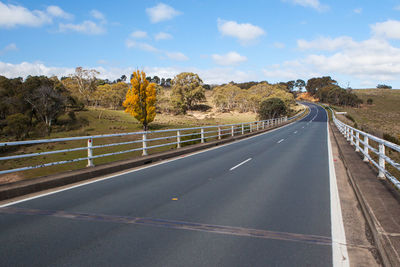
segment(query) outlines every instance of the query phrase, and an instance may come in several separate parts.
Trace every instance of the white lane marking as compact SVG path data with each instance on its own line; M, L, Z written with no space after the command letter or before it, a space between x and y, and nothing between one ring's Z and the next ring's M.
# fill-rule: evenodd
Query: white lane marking
M249 161L253 159L252 158L248 158L248 159L240 163L229 169L229 171L231 171L235 169Z
M305 120L309 116L311 111L309 107L305 106L310 110L308 114L303 118L297 121L294 121L288 124L278 128L271 130L270 131L253 136L239 140L226 144L206 149L186 155L185 157L178 157L156 163L143 167L137 168L139 169L130 170L102 178L101 178L88 182L81 183L77 185L71 186L67 188L60 189L45 193L40 194L30 197L15 201L9 202L0 206L0 208L9 206L24 202L46 196L54 194L72 189L83 186L109 179L119 176L139 171L149 168L164 164L182 159L188 157L207 152L216 149L231 145L248 140L268 134L279 130L287 127L291 125Z
M344 228L339 195L338 191L336 175L333 161L333 157L331 144L329 132L329 125L327 120L327 141L328 151L329 169L330 191L331 224L332 246L332 254L333 266L346 266L346 267L350 265L346 243L346 237Z
M294 134L297 134L298 131L295 131Z
M277 142L278 144L284 141L284 139L282 139Z
M303 126L302 128L304 129L306 127Z

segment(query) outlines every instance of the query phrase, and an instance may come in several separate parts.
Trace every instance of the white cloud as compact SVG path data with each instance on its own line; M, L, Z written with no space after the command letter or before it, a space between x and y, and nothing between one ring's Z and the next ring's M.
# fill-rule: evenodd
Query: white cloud
M127 48L138 48L138 49L150 52L160 52L160 50L151 45L147 43L141 42L137 42L133 40L129 40L129 39L125 42Z
M342 36L337 38L324 37L320 37L314 40L310 41L302 40L304 39L297 40L297 46L302 50L313 50L332 51L336 50L350 47L354 47L356 44L351 37L346 36Z
M21 77L25 77L29 75L35 76L38 75L54 76L55 75L60 77L65 76L74 72L74 68L68 68L48 67L41 63L35 63L23 62L19 64L6 63L0 61L0 75L2 75L10 78Z
M139 31L135 31L130 34L130 36L134 38L139 39L147 38L148 36L147 32L138 30Z
M224 55L214 54L213 53L212 58L216 64L221 65L227 66L232 65L236 65L243 62L247 61L247 57L243 56L236 52L232 51Z
M251 42L263 35L265 35L265 31L261 28L257 26L247 23L240 24L235 21L226 21L218 18L217 22L218 26L218 29L222 35L224 35L233 37L238 38L241 43L244 44Z
M286 47L287 46L283 43L279 42L276 42L273 44L275 48L282 49Z
M353 80L366 81L372 81L376 84L394 81L400 82L400 48L392 46L389 42L383 39L373 38L358 42L346 36L335 38L319 38L315 40L298 42L298 45L304 49L312 49L325 52L311 54L299 59L284 62L280 65L267 67L263 70L264 74L267 78L289 79L295 79L299 77L308 78L325 75L336 76L346 76Z
M155 40L159 41L160 40L165 40L172 39L173 37L172 35L164 32L160 32L158 33L154 36Z
M400 5L398 5L394 7L394 10L396 10L400 11Z
M374 35L378 37L381 37L391 39L400 39L400 21L394 20L388 20L384 22L379 22L375 24L371 25L371 29Z
M102 23L106 23L106 19L104 14L99 11L94 9L95 10L91 10L90 13L90 15L94 18L102 22Z
M314 9L318 11L325 11L330 8L328 7L330 6L322 4L318 1L320 0L281 0L284 2L290 2L296 5L299 5L305 7L309 7Z
M165 55L170 59L177 61L186 61L190 59L187 56L180 52L165 52Z
M59 24L59 28L60 32L73 31L84 34L95 35L99 35L105 33L106 31L104 27L92 21L88 20L86 20L79 24L71 24L73 23L65 24L61 23Z
M73 15L66 12L59 7L57 6L48 6L47 9L47 13L54 17L58 17L66 19L72 19L73 17Z
M38 27L52 22L51 16L45 12L37 10L32 11L22 6L18 6L10 4L7 5L1 2L0 3L0 27L11 28L17 26L21 26Z
M180 13L182 12L176 10L172 7L163 3L159 3L159 4L155 6L150 8L146 8L146 12L149 17L151 22L153 23L157 23L163 21L169 20L183 13Z
M363 9L361 8L357 8L353 10L354 12L354 13L358 14L362 13Z

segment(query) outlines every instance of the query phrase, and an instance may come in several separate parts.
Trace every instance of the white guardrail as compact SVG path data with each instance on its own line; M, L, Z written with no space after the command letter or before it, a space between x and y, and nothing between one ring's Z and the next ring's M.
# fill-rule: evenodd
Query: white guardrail
M391 159L390 157L385 154L385 146L393 150L393 151L400 152L400 146L362 131L354 128L344 123L337 119L333 110L329 108L332 113L332 117L335 124L339 130L350 143L353 146L355 146L355 151L363 153L364 159L362 159L366 162L370 161L379 171L378 177L381 178L385 178L385 177L391 181L397 189L400 189L400 184L399 180L390 173L385 166L387 162L396 169L400 171L400 164ZM379 159L377 163L371 156L369 151L371 151L378 156ZM371 146L369 142L371 140L377 143L379 148L377 149ZM359 145L362 144L362 147Z
M94 167L93 159L115 155L138 151L142 151L143 156L148 155L148 149L174 145L179 149L183 143L201 140L199 141L202 143L211 138L220 139L227 136L232 136L266 128L267 127L278 125L301 116L305 110L299 114L291 118L283 117L274 119L257 121L245 123L197 127L192 128L172 129L114 134L87 136L65 138L34 140L7 142L0 143L0 149L3 147L28 145L83 140L87 140L87 146L74 148L25 154L13 155L0 157L0 161L21 159L40 156L77 151L87 150L87 157L83 157L54 162L45 163L38 165L9 169L0 171L0 175L15 172L69 163L87 160L88 162L87 167ZM141 143L140 147L109 153L94 155L94 149L125 145L139 143ZM137 140L99 145L94 145L94 140L97 139L119 137L125 136L138 136ZM149 145L150 142L161 140L170 140L174 138L174 142L170 142L156 145ZM164 134L167 133L176 133L175 135L161 136L163 137L148 138L149 135L156 134ZM200 137L182 141L181 137L190 136L198 137L194 135L200 135Z

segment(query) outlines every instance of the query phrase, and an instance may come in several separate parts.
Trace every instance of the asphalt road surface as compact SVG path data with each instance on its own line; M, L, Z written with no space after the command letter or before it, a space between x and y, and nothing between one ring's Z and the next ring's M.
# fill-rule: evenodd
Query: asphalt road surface
M227 145L93 183L0 208L0 266L331 266L332 262L330 194L326 114L321 107L308 103L311 110L308 117L280 129Z

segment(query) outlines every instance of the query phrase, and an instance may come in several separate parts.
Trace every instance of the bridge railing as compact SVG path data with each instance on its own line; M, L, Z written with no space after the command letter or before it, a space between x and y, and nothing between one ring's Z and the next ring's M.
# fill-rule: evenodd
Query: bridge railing
M366 162L370 162L378 169L378 178L387 178L398 189L400 189L400 183L398 179L392 174L388 171L386 167L386 163L390 164L396 170L400 171L400 164L396 162L389 156L390 154L386 152L388 148L396 152L400 152L400 146L355 128L348 125L337 119L333 110L331 108L332 116L333 121L339 130L344 136L351 145L355 147L355 151L362 153L364 157L363 160ZM371 141L376 142L379 148L376 148L371 145ZM377 155L376 156L377 160L374 159L373 154Z
M80 147L68 148L34 153L20 154L5 156L0 156L0 163L5 161L16 160L20 162L28 158L58 154L65 154L71 152L80 152L77 157L66 157L62 160L21 167L4 169L0 171L0 175L10 173L76 162L87 161L87 167L94 167L93 160L99 158L118 155L133 152L142 152L143 156L148 155L148 150L162 147L179 148L189 143L198 142L203 143L207 140L221 139L230 136L241 135L251 132L282 124L287 121L295 119L303 114L305 110L292 118L282 117L268 120L264 120L245 123L219 125L188 128L148 131L102 135L84 136L65 138L34 140L7 142L0 143L0 149L13 146L30 146L38 144L74 142L74 144L80 144ZM103 141L96 141L97 144L93 141L103 139ZM95 150L102 152L94 153ZM87 151L86 155L81 153ZM83 147L82 142L86 143ZM117 142L113 142L117 138Z

